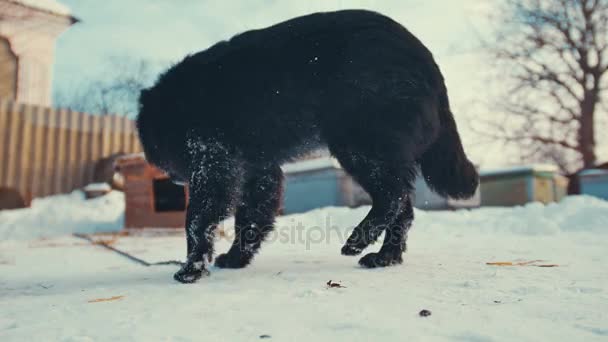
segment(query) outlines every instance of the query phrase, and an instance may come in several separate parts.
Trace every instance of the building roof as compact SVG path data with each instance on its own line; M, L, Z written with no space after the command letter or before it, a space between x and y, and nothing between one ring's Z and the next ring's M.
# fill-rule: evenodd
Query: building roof
M282 167L283 172L287 174L294 173L313 171L321 170L326 169L337 169L342 168L338 162L335 158L329 157L320 157L315 159L302 160L290 163L284 164Z
M488 177L504 175L526 173L530 173L545 172L554 173L558 172L558 168L556 166L548 164L532 164L534 165L529 165L508 167L497 169L483 170L479 172L480 176L484 177Z
M71 16L71 12L68 6L62 4L55 0L9 0L12 2L20 4L29 7L41 10L47 12L63 16Z
M584 176L599 176L608 175L608 170L604 169L587 169L580 172L579 175Z

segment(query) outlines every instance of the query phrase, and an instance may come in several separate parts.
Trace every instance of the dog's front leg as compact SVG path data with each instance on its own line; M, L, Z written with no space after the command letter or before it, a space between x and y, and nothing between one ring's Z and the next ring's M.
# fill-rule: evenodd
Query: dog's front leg
M215 232L218 223L229 215L237 193L240 187L242 173L240 163L233 153L229 153L228 149L216 143L201 144L195 144L198 149L191 151L193 163L189 186L190 196L187 210L186 225L186 230L188 246L188 254L186 262L178 272L174 274L174 279L183 283L193 283L204 275L208 275L207 265L211 260L213 253L213 247Z

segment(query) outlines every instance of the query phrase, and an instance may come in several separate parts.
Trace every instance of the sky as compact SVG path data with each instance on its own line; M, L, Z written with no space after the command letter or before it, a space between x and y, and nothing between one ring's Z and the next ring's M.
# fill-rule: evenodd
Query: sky
M484 91L484 76L480 68L480 52L478 46L478 32L484 31L487 15L493 1L467 0L310 0L304 1L268 0L227 1L215 0L64 0L60 1L71 8L73 15L81 21L62 34L57 43L54 82L55 89L65 89L84 80L102 77L107 71L107 60L117 57L126 57L146 60L163 65L178 61L187 54L203 50L218 41L227 39L236 34L247 30L265 27L293 17L315 12L352 8L367 8L388 15L402 24L418 37L433 53L445 77L456 118L466 147L474 154L477 163L489 165L500 164L502 159L488 157L500 154L500 148L493 153L489 153L488 146L476 146L474 137L469 130L467 111Z

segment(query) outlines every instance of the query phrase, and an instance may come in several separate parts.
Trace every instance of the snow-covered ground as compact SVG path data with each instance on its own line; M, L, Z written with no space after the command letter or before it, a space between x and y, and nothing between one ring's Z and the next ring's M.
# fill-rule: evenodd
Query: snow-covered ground
M588 197L570 197L557 204L450 212L416 212L416 222L410 234L409 249L403 265L385 269L368 270L357 267L357 258L340 256L340 246L349 230L365 215L367 209L328 208L279 218L277 231L250 267L243 270L212 270L211 276L191 285L178 284L171 279L176 266L143 267L119 255L66 234L73 231L88 232L120 228L123 198L117 192L93 201L84 201L80 192L69 195L35 201L32 208L0 213L0 341L253 341L258 340L287 341L608 341L608 202ZM182 233L168 234L138 234L118 237L113 246L150 262L182 258L186 247ZM486 262L545 260L539 264L555 264L559 267L512 266L490 266ZM219 238L217 250L221 253L229 247L229 238ZM345 288L326 288L328 280L341 283ZM427 318L418 315L423 308L433 313ZM223 224L229 237L231 223Z
M6 211L0 211L0 241L7 240L22 240L40 238L45 238L69 234L76 232L85 233L116 231L121 229L124 219L124 194L116 191L112 192L105 196L87 201L83 192L77 191L70 194L34 199L30 208Z

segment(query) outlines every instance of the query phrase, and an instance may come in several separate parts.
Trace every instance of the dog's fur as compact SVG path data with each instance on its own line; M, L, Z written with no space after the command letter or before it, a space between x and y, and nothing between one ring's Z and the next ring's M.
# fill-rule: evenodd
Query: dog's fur
M282 180L281 164L311 150L326 146L344 168L371 196L374 204L368 215L354 230L342 249L344 255L358 255L384 231L385 239L379 252L366 255L358 262L365 267L380 267L401 263L408 231L413 219L412 199L413 183L419 166L430 187L439 194L459 198L472 196L478 184L477 172L465 155L449 105L443 77L431 54L422 43L397 22L377 13L359 9L302 16L264 29L245 32L186 58L163 74L152 88L142 91L137 125L146 156L150 162L165 170L175 180L189 182L190 194L186 224L188 248L188 260L174 278L181 282L192 282L208 273L205 266L212 256L214 227L236 207L236 236L232 247L227 253L219 255L214 263L219 267L240 268L249 264L264 238L271 230L281 200Z

